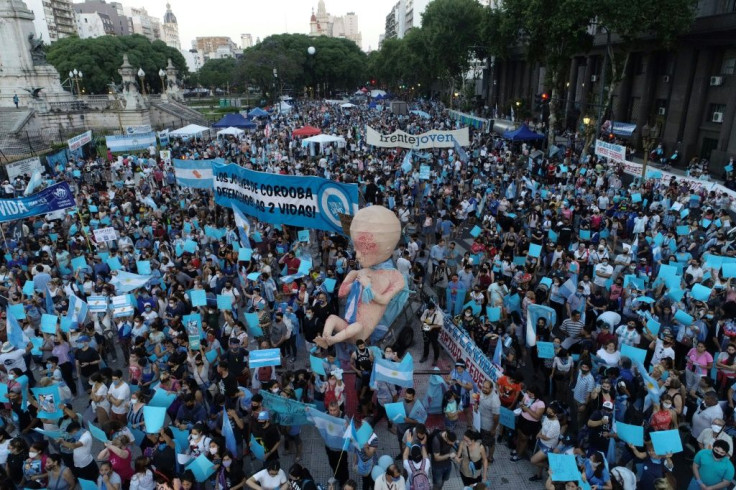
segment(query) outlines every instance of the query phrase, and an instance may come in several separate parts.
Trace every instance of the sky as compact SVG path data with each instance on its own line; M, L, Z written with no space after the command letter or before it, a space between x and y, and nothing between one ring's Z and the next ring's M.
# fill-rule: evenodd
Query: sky
M229 36L237 45L241 45L240 34L250 33L255 41L258 36L261 40L273 34L288 33L308 33L312 9L317 10L318 0L169 0L174 14L177 19L182 48L190 49L192 40L199 36ZM397 0L374 0L370 2L354 0L325 0L326 11L334 16L340 16L352 11L358 15L359 28L362 34L363 43L362 50L377 49L379 36L384 32L386 17ZM119 0L124 6L137 7L145 7L150 15L162 19L166 10L167 0Z

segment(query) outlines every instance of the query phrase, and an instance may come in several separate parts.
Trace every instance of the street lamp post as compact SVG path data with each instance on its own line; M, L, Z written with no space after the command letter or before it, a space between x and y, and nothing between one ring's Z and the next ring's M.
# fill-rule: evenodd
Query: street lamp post
M314 88L313 86L315 82L314 77L314 57L316 53L316 48L313 46L309 46L307 49L307 53L309 57L310 79L311 98L314 99Z
M164 94L166 91L165 79L166 75L166 71L162 69L160 69L158 73L161 80L161 94Z
M280 101L279 92L277 92L277 88L279 80L278 79L278 73L277 68L273 67L274 87L274 92L273 90L275 100L278 102L279 110L279 114L280 112Z
M72 82L72 92L75 92L74 85L76 85L76 94L78 97L81 93L80 88L80 82L83 77L82 71L75 68L69 72L69 77Z
M644 163L642 169L641 179L643 184L646 175L647 167L650 153L656 144L659 137L659 126L650 127L647 122L642 128L641 131L642 145L644 152Z
M142 95L146 95L145 82L145 73L143 69L139 67L137 74L140 79L141 85L141 91Z

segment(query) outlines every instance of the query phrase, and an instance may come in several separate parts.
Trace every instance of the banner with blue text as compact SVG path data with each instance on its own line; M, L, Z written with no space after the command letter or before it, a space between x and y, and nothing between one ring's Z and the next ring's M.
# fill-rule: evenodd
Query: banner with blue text
M358 186L354 184L345 184L318 177L312 177L277 175L250 170L234 164L213 163L215 203L225 207L235 206L244 214L272 224L286 224L297 227L317 229L342 233L340 214L354 215L358 209Z
M37 193L27 197L11 199L0 199L0 222L11 221L52 212L77 206L74 197L74 196L68 184L64 182L47 188Z

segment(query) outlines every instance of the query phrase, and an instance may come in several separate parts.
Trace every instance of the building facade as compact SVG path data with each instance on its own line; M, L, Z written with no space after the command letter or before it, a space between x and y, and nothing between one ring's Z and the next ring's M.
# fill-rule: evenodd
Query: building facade
M97 14L102 18L109 18L112 27L112 31L105 34L123 36L132 34L131 24L130 20L125 14L122 5L118 2L106 2L103 0L86 0L88 1L72 4L76 13L83 14Z
M202 62L212 59L219 59L231 57L235 57L240 51L237 46L229 37L223 36L209 36L205 37L197 37L192 43L192 47L201 57Z
M421 27L422 18L421 17L431 0L399 0L392 8L386 18L385 30L383 39L402 39L410 29L417 27Z
M149 15L145 7L126 7L124 10L126 16L130 18L131 30L133 34L140 34L152 41L162 39L162 32L160 19Z
M253 46L253 39L251 34L245 33L247 34L241 34L241 49L244 50L249 48Z
M734 1L700 0L692 29L679 38L671 50L657 49L653 43L642 42L639 49L632 53L626 72L614 95L610 112L603 115L603 120L636 124L636 130L629 136L624 136L628 144L639 146L641 139L641 128L647 125L658 129L661 141L668 155L679 149L681 166L694 157L710 159L712 174L720 176L720 170L736 152L736 13ZM572 58L561 102L563 125L569 129L580 129L584 117L597 118L600 106L606 48L609 38L605 32L596 32L593 50ZM504 60L495 60L487 71L487 107L498 107L500 113L508 113L508 108L518 102L531 107L535 96L544 91L544 67L526 62L521 53ZM612 34L610 42L617 43L616 37Z
M167 2L166 7L166 12L163 18L162 31L162 40L170 47L180 50L181 46L177 20L171 9L171 5Z
M46 43L50 44L62 38L77 34L75 17L71 0L30 0L26 2L28 8L35 14L34 25L36 31L36 35Z
M75 18L78 36L82 39L95 38L107 35L114 35L114 28L111 20L107 15L99 13L81 13L75 11Z
M359 29L358 16L353 12L349 12L343 16L333 16L327 12L324 0L320 0L318 3L317 13L313 11L310 20L310 36L323 36L348 39L354 42L360 47L362 47L362 35Z

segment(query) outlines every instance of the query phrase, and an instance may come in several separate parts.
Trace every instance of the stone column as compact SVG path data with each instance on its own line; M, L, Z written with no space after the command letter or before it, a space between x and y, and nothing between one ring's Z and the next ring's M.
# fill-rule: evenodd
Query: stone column
M168 62L166 69L167 79L167 86L166 93L171 99L178 100L182 99L182 95L179 89L179 85L177 77L178 71L174 66L171 59L169 57Z
M118 71L122 79L122 93L125 106L125 110L129 110L146 109L146 103L140 93L136 79L136 70L129 62L127 54L123 54L123 63Z

